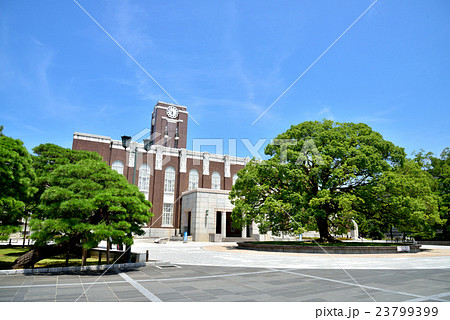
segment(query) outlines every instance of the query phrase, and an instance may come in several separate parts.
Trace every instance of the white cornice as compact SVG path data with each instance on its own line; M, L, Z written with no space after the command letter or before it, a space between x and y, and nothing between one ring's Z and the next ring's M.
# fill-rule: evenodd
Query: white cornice
M109 137L91 134L81 133L75 132L73 135L73 139L79 140L90 141L100 143L109 144L112 148L117 149L123 149L121 140L114 140ZM186 149L186 157L189 159L203 160L203 154L206 152L201 152L189 150ZM167 147L162 147L163 156L169 156L178 157L180 149ZM242 158L238 157L230 156L230 165L244 165L248 162L249 158ZM209 162L225 162L225 155L215 154L209 154ZM137 143L133 141L133 145L137 145L138 149L138 152L143 153L147 152L144 148L144 143ZM153 145L148 153L156 153L156 149L157 145Z
M158 101L155 106L156 107L163 107L163 108L165 107L160 105L162 105L173 106L182 108L186 109L187 108L186 106L178 105L174 104L161 101ZM167 108L166 106L165 108Z
M228 195L231 190L216 190L204 188L196 188L198 189L189 190L182 193L182 197L183 196L193 193L202 193L215 194L219 194Z
M163 116L161 118L164 120L168 120L166 121L175 123L179 122L183 122L183 120L179 119L174 119Z
M103 143L111 143L111 139L112 140L110 137L98 135L90 134L75 132L73 135L73 139L84 140L89 141L93 141Z

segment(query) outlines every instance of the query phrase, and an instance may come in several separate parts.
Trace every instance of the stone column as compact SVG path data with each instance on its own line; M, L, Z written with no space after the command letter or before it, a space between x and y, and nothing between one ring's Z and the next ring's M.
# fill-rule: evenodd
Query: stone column
M179 151L180 159L180 172L182 173L186 173L187 171L187 154L186 149L182 149Z
M209 175L209 153L207 152L203 152L203 175Z
M230 166L230 157L229 155L225 155L224 158L224 177L231 177Z
M156 148L156 157L155 166L155 170L162 170L163 154L163 147L159 145L157 145Z
M247 226L243 226L242 229L241 237L244 238L248 237L247 236Z
M222 239L226 237L226 211L222 211L221 214L221 231Z

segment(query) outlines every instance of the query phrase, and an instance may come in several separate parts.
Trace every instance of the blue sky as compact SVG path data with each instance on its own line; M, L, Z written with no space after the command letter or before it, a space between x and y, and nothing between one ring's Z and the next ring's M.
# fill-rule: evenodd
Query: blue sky
M273 138L295 124L308 120L332 119L339 122L365 122L387 139L404 148L408 154L421 148L438 154L449 145L450 59L450 2L446 0L411 0L395 1L379 0L308 72L253 125L254 121L372 4L375 0L257 1L106 1L78 0L79 4L180 104L185 106L199 125L190 120L188 131L188 148L192 148L192 139L223 139L227 154L229 139L237 139L237 156L249 155L241 139L247 139L253 146L261 139ZM116 139L125 134L132 135L150 126L151 111L157 100L175 103L147 74L136 65L74 1L25 1L0 0L0 124L5 126L5 134L22 140L29 150L41 143L51 142L66 147L71 147L73 131L109 136Z

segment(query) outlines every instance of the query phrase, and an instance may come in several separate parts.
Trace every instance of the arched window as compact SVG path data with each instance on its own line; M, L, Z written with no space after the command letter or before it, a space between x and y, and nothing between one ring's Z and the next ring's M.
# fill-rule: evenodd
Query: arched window
M220 190L220 183L221 177L219 173L215 171L215 172L212 173L211 178L211 189L216 190Z
M194 169L191 169L189 173L189 190L197 189L198 188L199 176L198 171Z
M174 192L175 188L175 169L172 167L167 167L165 171L164 191L165 192Z
M147 164L142 164L139 168L139 176L138 187L140 191L149 191L150 175L150 170Z
M232 184L233 186L238 178L237 174L234 174L232 180Z
M124 167L123 163L121 161L117 160L112 163L112 170L114 170L118 172L118 173L123 175Z

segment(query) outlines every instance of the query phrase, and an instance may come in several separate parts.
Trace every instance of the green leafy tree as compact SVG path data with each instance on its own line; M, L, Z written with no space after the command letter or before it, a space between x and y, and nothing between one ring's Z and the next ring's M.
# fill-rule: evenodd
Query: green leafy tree
M31 158L27 150L23 145L22 141L8 137L3 134L3 126L0 126L0 240L7 240L11 233L20 231L23 219L29 209L29 202L36 190L31 186L35 178L35 174L31 164Z
M438 198L439 214L444 224L442 228L443 233L442 235L444 239L450 239L450 148L446 147L441 153L440 157L435 157L431 152L425 153L422 151L415 155L414 160L427 172L434 178L435 182L433 190Z
M62 150L62 156L69 155L70 161L61 159L58 151L59 147L52 145L43 145L38 150L38 158L36 168L45 174L45 178L40 182L43 189L40 199L40 203L33 214L30 224L34 232L32 236L36 241L36 247L34 252L30 252L16 260L14 267L29 267L38 261L46 257L58 254L83 252L83 261L85 261L87 249L97 246L100 241L110 238L116 243L133 244L132 234L142 234L142 226L147 223L152 215L149 210L151 205L139 191L137 187L129 184L124 177L113 170L97 156L89 152L76 152L68 149ZM56 242L54 246L47 246L50 241Z
M42 194L49 186L49 178L51 173L60 166L71 163L73 164L84 159L89 159L100 160L103 158L96 152L73 150L61 147L53 144L48 143L46 144L41 144L33 149L34 155L31 156L33 168L36 174L36 178L33 182L33 185L35 192L31 199L28 202L28 209L25 218L26 222L25 227L27 227L27 222L31 213L35 212L37 207L40 203Z
M417 236L433 236L434 232L433 227L444 223L440 218L438 210L438 198L433 192L435 182L432 176L427 172L422 170L419 165L412 160L406 159L402 166L396 166L385 172L375 180L373 185L368 185L358 191L358 196L365 200L360 205L360 209L364 215L360 216L360 219L370 219L369 230L375 227L385 232L392 228L396 228L405 235L410 234Z
M79 161L88 159L97 160L102 160L102 157L96 152L77 150L73 150L61 147L53 144L48 143L46 144L42 144L34 148L32 152L36 155L32 156L33 167L37 175L36 186L39 191L35 196L38 203L43 192L50 186L48 181L51 173L60 166L68 164L74 164Z
M381 191L376 188L385 174L402 167L405 161L405 154L403 149L386 140L364 123L338 123L328 120L321 122L306 122L293 126L266 147L265 152L270 158L264 161L250 161L238 174L238 178L230 193L230 198L235 207L233 211L233 219L237 225L246 225L254 221L259 224L261 231L300 233L306 229L318 229L322 241L333 241L332 233L337 234L345 232L353 226L352 220L362 220L367 224L368 220L367 212L375 211L379 215L383 214L376 202L377 196L382 196ZM411 207L402 213L411 213ZM371 215L378 221L380 217ZM394 180L389 179L392 185Z
M441 154L439 158L433 157L431 160L432 169L428 172L436 178L437 182L437 186L436 191L439 197L439 210L441 218L445 220L445 224L443 230L445 239L450 239L450 148L445 148Z

